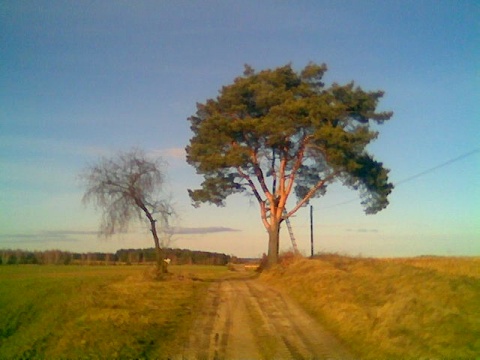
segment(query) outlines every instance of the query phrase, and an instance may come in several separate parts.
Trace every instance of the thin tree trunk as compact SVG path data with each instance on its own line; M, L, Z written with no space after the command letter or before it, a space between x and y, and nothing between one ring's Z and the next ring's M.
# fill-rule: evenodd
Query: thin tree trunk
M160 243L156 229L156 220L150 217L151 231L154 239L156 252L157 268L158 271L160 276L168 272L166 263L164 260L164 254L163 250L160 245Z
M157 267L158 277L161 278L168 272L167 268L167 264L164 260L164 252L160 245L160 243L157 232L156 227L156 221L148 210L145 205L140 199L136 198L135 201L138 206L143 210L150 223L152 236L153 236L155 245L156 253Z

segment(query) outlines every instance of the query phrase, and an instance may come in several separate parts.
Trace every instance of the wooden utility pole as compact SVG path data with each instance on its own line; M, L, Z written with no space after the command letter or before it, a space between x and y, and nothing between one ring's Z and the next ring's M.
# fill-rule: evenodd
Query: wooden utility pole
M314 248L313 231L313 206L310 206L310 229L311 237L310 235L311 245L311 256L313 259L314 253Z

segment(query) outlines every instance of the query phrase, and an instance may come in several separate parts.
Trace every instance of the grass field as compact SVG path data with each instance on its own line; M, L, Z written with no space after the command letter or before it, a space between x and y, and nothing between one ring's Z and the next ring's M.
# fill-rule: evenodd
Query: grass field
M0 359L165 359L182 352L192 320L211 281L245 275L241 273L229 271L226 266L172 266L170 270L175 275L164 281L152 281L152 269L146 266L59 266L14 265L0 267ZM286 291L310 313L337 335L361 359L480 359L480 258L429 258L383 259L353 258L335 255L322 255L315 259L286 258L279 266L262 274L260 279Z
M362 359L480 359L480 258L456 258L426 257L402 259L377 259L355 258L333 255L322 255L315 259L304 259L286 258L281 265L262 275L261 279L287 291L309 312L327 326L331 330Z
M200 298L211 280L232 275L225 267L201 266L186 266L170 267L175 276L166 281L152 281L149 273L151 269L145 266L27 266L0 266L0 359L116 359L167 358L172 354L179 354L187 336L190 323L199 303Z

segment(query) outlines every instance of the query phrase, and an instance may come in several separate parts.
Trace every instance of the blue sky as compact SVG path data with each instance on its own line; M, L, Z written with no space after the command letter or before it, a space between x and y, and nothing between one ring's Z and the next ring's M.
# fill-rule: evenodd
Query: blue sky
M162 155L168 162L169 184L179 215L175 225L183 230L173 238L173 246L222 252L244 256L257 256L267 251L267 238L256 204L244 196L232 196L223 209L205 205L197 209L191 207L186 188L196 188L202 180L185 161L183 151L191 135L187 118L195 112L195 104L217 95L220 88L242 73L245 62L260 70L290 63L299 70L310 61L328 64L326 83L354 81L365 89L386 91L380 109L394 111L394 118L380 127L380 136L370 149L391 171L392 182L400 182L390 197L390 206L377 215L365 215L355 192L334 185L325 197L313 201L315 250L369 256L458 255L480 255L480 105L480 5L475 1L265 1L0 1L0 248L55 249L78 251L109 251L129 247L150 247L154 244L143 224L134 224L128 233L106 239L96 237L100 214L81 204L82 190L77 178L80 171L99 157L137 146L152 154ZM309 208L301 209L291 221L300 249L309 255ZM286 229L282 231L281 248L291 246Z

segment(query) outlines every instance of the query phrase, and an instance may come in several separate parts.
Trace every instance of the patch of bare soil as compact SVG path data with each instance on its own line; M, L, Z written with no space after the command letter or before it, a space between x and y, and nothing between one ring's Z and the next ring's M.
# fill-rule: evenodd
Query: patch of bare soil
M230 360L261 359L353 359L353 357L336 339L285 295L280 293L255 279L226 280L212 285L205 300L205 304L195 323L188 343L181 358L186 359Z

